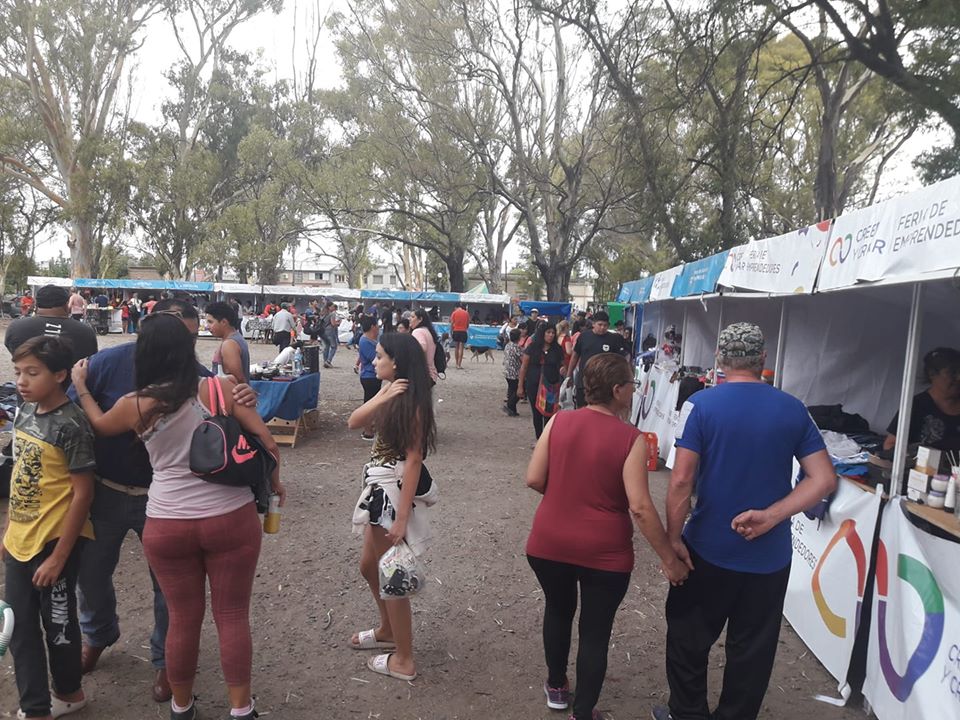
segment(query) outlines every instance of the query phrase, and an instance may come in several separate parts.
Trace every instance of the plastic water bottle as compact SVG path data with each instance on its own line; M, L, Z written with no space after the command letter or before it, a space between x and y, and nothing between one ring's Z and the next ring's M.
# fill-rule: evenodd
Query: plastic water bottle
M297 348L294 354L293 365L294 375L301 375L303 372L303 355L301 349Z
M0 657L3 657L7 649L14 630L14 616L13 609L8 605L0 600L0 618L2 618L2 626L0 626Z

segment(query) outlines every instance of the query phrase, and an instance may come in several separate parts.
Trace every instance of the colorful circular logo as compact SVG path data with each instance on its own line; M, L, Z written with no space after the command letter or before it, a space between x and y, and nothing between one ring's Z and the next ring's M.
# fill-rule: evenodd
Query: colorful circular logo
M878 632L881 668L886 682L892 694L901 702L905 702L919 678L928 670L934 659L944 633L944 601L942 593L931 570L924 563L901 552L897 558L897 576L911 586L920 598L925 615L923 628L918 646L910 657L905 671L901 676L893 666L888 645L886 624L889 583L889 567L886 547L881 539L878 549L877 570L878 612Z
M645 421L653 408L656 391L656 380L648 380L644 387L644 390L641 399L640 410L641 416Z
M847 636L846 619L832 611L828 604L823 593L820 578L821 571L831 552L841 541L845 541L855 559L857 571L857 598L854 634L859 626L867 573L866 553L862 541L856 528L856 520L846 519L831 539L815 568L811 582L815 604L828 630L837 637L843 638Z
M845 262L851 253L853 241L853 237L850 233L844 236L836 238L830 246L828 254L828 260L831 266L834 267Z

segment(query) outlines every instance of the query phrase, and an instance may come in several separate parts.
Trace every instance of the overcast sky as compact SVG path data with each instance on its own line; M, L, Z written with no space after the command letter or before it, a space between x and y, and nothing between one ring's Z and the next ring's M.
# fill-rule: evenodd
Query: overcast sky
M291 79L294 74L295 63L301 68L305 66L306 51L304 45L308 38L309 28L335 10L344 8L344 0L288 0L279 14L264 13L235 29L230 39L230 45L241 51L261 54L263 64L273 70L275 79ZM134 73L134 86L132 112L135 118L150 123L159 123L161 103L172 95L172 91L163 74L180 56L180 50L176 43L168 18L159 15L148 28L146 40L131 66ZM916 189L921 184L911 166L912 158L936 142L942 142L943 133L919 133L908 141L886 169L877 201ZM325 87L335 87L341 81L341 73L329 33L324 28L319 50L319 83ZM53 239L37 244L37 258L44 260L66 251L64 231L58 231ZM308 264L312 252L304 242L295 255L298 269ZM520 248L515 242L508 252L507 261L512 265L519 260ZM290 253L285 264L290 265Z

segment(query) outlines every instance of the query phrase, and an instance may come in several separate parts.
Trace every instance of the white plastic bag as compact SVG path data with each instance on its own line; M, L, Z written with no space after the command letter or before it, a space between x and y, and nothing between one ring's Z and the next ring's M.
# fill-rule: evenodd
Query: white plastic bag
M416 556L405 541L401 541L398 545L393 546L385 552L378 562L379 573L380 595L382 599L388 599L407 598L417 593L423 586L425 579Z

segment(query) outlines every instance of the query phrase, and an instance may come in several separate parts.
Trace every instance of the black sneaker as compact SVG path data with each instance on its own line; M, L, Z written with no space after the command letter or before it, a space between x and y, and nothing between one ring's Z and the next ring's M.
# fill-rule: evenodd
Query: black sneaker
M249 713L242 716L228 715L227 720L253 720L259 716L255 709Z
M667 706L659 705L653 707L651 714L652 720L673 720L672 716Z
M195 702L186 711L180 712L173 711L172 705L170 709L170 720L199 720L199 714L197 710Z

